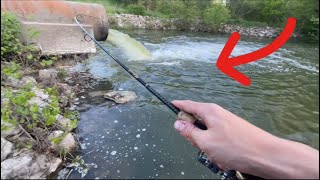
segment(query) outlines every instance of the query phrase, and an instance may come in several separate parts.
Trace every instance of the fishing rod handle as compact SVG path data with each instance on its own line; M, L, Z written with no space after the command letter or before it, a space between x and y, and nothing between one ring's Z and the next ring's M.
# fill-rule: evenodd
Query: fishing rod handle
M233 170L224 171L221 169L220 169L218 165L210 161L207 156L203 151L199 151L198 156L198 161L209 169L216 174L218 174L220 171L221 179L238 179L236 175L237 172ZM183 111L180 111L178 114L178 119L185 121L191 122L192 123L198 128L203 130L207 130L207 127L202 123L200 118L191 114L187 113Z
M180 111L178 114L178 119L185 121L191 122L192 123L198 128L203 130L207 130L207 128L202 122L201 124L201 120L200 118L188 113L184 112L185 111Z

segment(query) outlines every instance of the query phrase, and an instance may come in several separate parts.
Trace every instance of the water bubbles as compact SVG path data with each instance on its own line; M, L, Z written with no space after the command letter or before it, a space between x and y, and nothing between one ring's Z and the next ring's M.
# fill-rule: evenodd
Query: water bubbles
M137 131L140 131L140 129L137 129Z
M134 147L134 150L138 150L138 147Z
M105 138L105 136L100 137L103 138Z
M137 133L136 138L140 138L140 136L142 135L138 134Z
M182 170L181 175L184 175L184 172Z
M157 145L153 144L153 148L154 147Z
M161 168L164 168L164 166L162 165L158 166Z
M109 154L114 155L118 152L117 151L113 151Z
M156 160L157 159L153 159L154 163Z
M117 170L117 173L120 173L120 170Z
M133 158L133 161L136 161L136 158Z
M116 121L115 119L114 123L118 123L117 119Z
M142 131L146 131L145 127L144 129L143 127Z
M148 146L148 144L146 144L144 145Z

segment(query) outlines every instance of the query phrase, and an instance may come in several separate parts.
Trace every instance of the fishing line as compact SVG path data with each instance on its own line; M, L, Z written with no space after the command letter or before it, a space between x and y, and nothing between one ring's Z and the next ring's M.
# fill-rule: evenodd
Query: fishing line
M150 92L155 96L164 104L176 114L178 115L182 112L171 103L157 92L147 83L143 80L136 74L132 71L125 65L119 60L113 57L95 38L86 30L83 27L80 23L80 20L78 20L78 17L86 16L102 20L101 18L96 17L88 15L79 14L74 17L75 21L81 29L85 34L84 37L87 42L89 40L85 38L88 37L98 46L113 60L119 65L127 72L133 77L141 84ZM219 168L215 163L211 162L203 151L198 152L198 161L209 169L216 174L220 174L221 175L221 179L243 179L245 175L245 178L250 177L259 178L252 175L242 174L240 172L232 170L227 170L225 171ZM194 122L195 126L203 130L207 130L207 127L203 124L196 117L196 121Z

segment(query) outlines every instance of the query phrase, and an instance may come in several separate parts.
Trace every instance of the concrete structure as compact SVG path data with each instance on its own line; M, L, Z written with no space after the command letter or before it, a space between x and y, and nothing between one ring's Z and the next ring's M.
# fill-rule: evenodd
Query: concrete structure
M54 54L85 53L95 52L95 47L93 43L84 41L83 37L84 37L79 27L75 25L74 17L78 15L83 15L79 18L82 24L85 24L87 29L94 34L95 39L102 41L106 40L108 34L107 19L106 12L103 6L98 4L85 3L81 3L69 1L55 0L30 0L26 1L22 0L1 0L1 11L14 13L22 22L23 38L24 42L30 42L34 41L40 45L44 53ZM39 32L37 37L28 37L31 31L37 31Z
M90 42L85 41L83 32L79 28L77 25L73 24L46 23L30 22L22 22L22 41L24 42L38 44L43 54L53 55L64 54L72 54L91 53L95 53L96 51L95 45L93 41L88 41ZM84 25L83 27L91 34L93 34L93 27L90 25ZM34 30L41 32L37 36L30 38L30 31Z

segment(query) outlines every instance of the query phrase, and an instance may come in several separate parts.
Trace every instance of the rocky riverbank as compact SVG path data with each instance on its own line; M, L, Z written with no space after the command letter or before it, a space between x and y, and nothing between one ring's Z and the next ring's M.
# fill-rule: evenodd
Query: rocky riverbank
M217 29L213 29L208 26L200 19L191 22L187 22L183 20L177 19L164 19L153 17L136 15L128 14L113 14L108 17L108 22L111 28L120 28L128 29L132 28L143 29L168 30L190 31L199 32L214 32L224 34L230 34L233 32L239 32L240 35L257 37L270 38L274 38L278 36L281 30L266 26L262 28L258 27L252 27L248 28L235 25L227 24L223 24Z
M39 179L47 178L59 168L67 165L67 157L77 149L78 145L78 141L74 131L77 125L77 112L75 108L79 102L78 93L83 92L91 80L90 75L84 72L75 71L72 64L69 59L61 59L55 65L49 69L24 69L20 77L16 76L18 71L8 73L9 70L18 69L15 64L2 62L1 66L1 109L2 113L1 122L1 179L15 179L26 178ZM81 85L79 83L81 78Z

